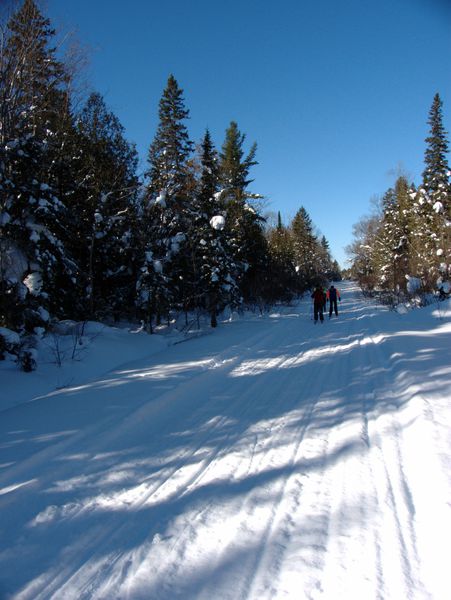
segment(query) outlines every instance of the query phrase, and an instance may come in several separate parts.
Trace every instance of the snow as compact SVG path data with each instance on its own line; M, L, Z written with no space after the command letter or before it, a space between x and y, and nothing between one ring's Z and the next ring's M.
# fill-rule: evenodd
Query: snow
M42 275L38 272L33 272L24 278L23 283L27 288L32 295L39 295L40 291L41 291L43 282L42 281Z
M88 324L77 361L66 357L60 369L48 362L32 373L20 373L12 362L0 362L0 597L21 599L220 600L325 599L446 600L450 592L451 514L450 360L451 300L399 314L362 298L353 283L337 283L342 299L338 316L314 326L309 298L292 307L278 307L269 316L245 315L221 324L213 333L168 346L169 338Z
M218 230L223 230L225 227L225 217L221 215L215 215L217 216L213 216L210 220L210 224L213 229Z
M42 307L38 307L37 311L44 322L49 322L50 320L50 315L48 311Z
M15 332L9 329L4 327L0 327L0 336L4 339L6 343L14 345L19 345L20 343L20 339L19 335Z
M155 204L159 204L162 208L166 208L167 203L166 202L166 191L162 191L155 200Z

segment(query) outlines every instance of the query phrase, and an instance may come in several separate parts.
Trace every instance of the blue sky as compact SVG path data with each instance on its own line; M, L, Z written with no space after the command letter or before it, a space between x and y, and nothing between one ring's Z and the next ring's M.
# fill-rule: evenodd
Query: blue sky
M344 266L344 247L352 241L352 225L371 210L370 198L384 193L401 170L418 183L422 174L428 113L435 93L439 92L444 103L444 125L451 132L451 0L227 0L173 0L169 3L151 0L76 0L43 0L41 6L59 32L75 31L77 39L89 50L88 80L93 90L99 91L124 125L128 139L137 145L144 171L147 152L158 122L158 104L169 74L173 73L184 91L186 106L190 111L189 129L192 140L200 141L208 125L217 147L221 147L229 121L236 120L249 145L256 140L259 165L254 168L252 190L266 196L270 212L280 210L286 223L302 205L328 240L334 257Z

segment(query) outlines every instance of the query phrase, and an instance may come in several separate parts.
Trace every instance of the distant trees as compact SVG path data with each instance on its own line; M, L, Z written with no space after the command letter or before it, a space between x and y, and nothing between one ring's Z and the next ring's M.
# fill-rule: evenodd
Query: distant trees
M290 301L296 294L299 289L294 248L293 237L289 228L283 225L280 212L278 212L277 219L277 225L273 228L269 230L267 235L268 239L270 272L269 278L273 285L272 291L274 299L279 298L285 301Z
M440 97L436 93L429 115L430 135L426 138L425 165L422 183L418 189L403 176L398 178L394 187L388 190L384 196L379 215L361 222L355 229L355 240L347 250L353 260L352 273L366 290L377 288L396 292L409 292L409 282L414 278L421 282L422 290L429 291L440 288L451 277L451 223L450 204L451 196L450 173L446 157L448 150L447 134L443 127L442 104Z
M341 271L337 262L332 259L329 249L329 244L326 238L315 233L313 223L305 208L301 207L287 227L283 225L280 213L278 215L277 226L269 230L268 235L270 258L271 279L274 285L281 287L274 290L278 297L287 300L310 289L317 284L325 285L330 281L339 281L341 277Z

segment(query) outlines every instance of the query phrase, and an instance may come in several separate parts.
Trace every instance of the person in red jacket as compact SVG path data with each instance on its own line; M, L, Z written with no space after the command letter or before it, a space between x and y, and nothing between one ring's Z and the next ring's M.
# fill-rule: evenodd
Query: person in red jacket
M327 298L329 301L329 318L331 318L332 314L333 310L334 311L336 316L338 316L337 300L341 302L340 295L339 291L338 291L332 284L327 292Z
M325 304L324 293L321 286L317 285L315 289L311 296L313 300L314 315L314 319L315 325L318 320L318 315L321 322L324 320L323 313L324 306Z

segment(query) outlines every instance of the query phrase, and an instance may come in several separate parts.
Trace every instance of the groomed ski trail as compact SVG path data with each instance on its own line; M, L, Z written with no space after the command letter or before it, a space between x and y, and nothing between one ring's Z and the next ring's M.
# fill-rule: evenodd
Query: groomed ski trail
M444 519L439 523L427 511L412 452L416 438L422 441L428 465L420 467L423 477L429 468L442 487L444 498L451 486L442 463L442 404L433 407L420 379L409 371L407 352L399 363L399 337L380 331L386 321L400 318L363 301L353 283L341 284L340 316L315 327L310 319L310 301L247 324L244 338L240 322L228 324L221 335L197 339L171 348L148 361L128 365L109 376L5 411L0 427L4 468L0 471L1 550L0 555L0 597L28 600L127 600L250 600L340 598L440 600L448 577L441 554L431 561L431 528L441 537L441 551L450 556L449 509L438 496L430 504ZM23 424L22 434L11 427L20 420Z

